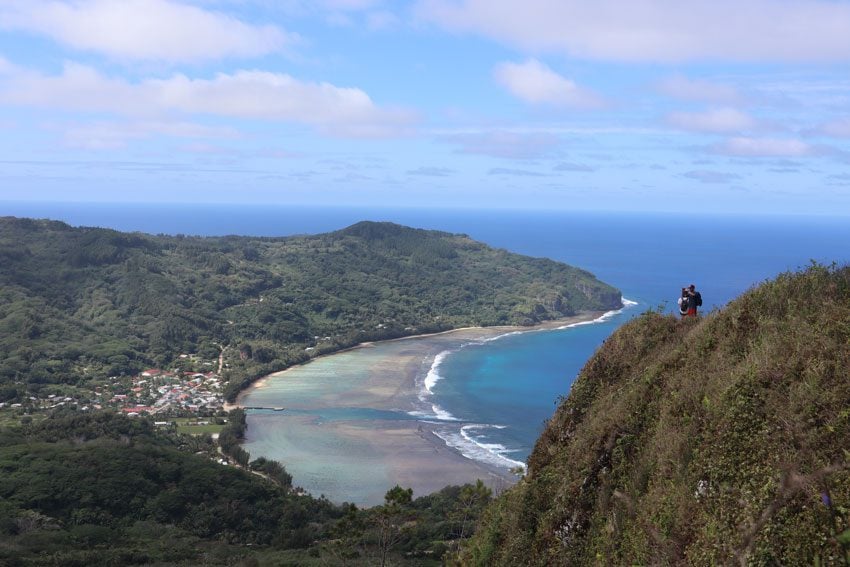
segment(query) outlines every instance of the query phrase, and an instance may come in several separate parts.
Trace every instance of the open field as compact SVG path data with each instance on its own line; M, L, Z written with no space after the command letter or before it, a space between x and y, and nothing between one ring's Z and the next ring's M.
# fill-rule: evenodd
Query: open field
M208 419L186 418L175 418L168 421L176 424L176 429L179 433L195 435L210 434L219 434L226 424L217 424Z

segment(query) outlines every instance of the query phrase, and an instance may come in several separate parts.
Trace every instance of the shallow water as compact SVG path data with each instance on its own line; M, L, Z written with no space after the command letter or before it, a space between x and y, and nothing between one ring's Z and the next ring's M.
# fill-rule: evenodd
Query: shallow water
M341 500L381 497L393 473L381 459L381 450L365 441L357 429L398 423L408 427L413 416L429 416L429 427L472 457L507 467L525 458L560 396L564 396L587 358L620 324L649 308L673 309L680 287L695 282L706 302L705 309L719 307L756 284L779 273L806 266L812 260L843 264L850 261L850 223L849 218L669 215L601 213L360 209L214 205L110 205L29 203L0 203L0 214L54 218L76 224L160 233L231 234L277 236L335 230L361 220L387 220L417 227L465 233L478 240L519 253L556 259L587 269L640 304L603 323L566 330L513 335L490 342L436 345L430 354L448 353L435 368L428 356L403 354L403 343L390 343L324 358L287 375L287 384L272 379L266 388L252 392L249 405L282 406L305 412L249 412L248 449L254 458L263 455L280 459L294 475L296 483ZM370 371L384 376L395 369L401 381L412 372L419 383L409 396L370 378ZM431 371L430 395L424 381Z
M630 313L629 309L600 318L596 323L555 330L511 332L488 337L464 338L451 334L387 342L322 358L268 378L260 388L247 391L240 401L244 406L283 407L285 411L249 410L245 448L252 454L282 461L298 483L316 495L323 494L332 500L371 504L380 502L387 488L402 481L394 469L402 461L429 449L419 437L408 435L413 456L403 455L397 438L387 438L386 431L411 431L418 422L468 458L505 471L522 465L545 417L551 413L554 399L564 393L568 375L551 371L558 358L539 359L538 348L557 348L565 365L580 363L572 353L602 339ZM457 482L472 482L484 473L474 470ZM401 385L397 389L385 387L387 382ZM448 483L434 482L434 490ZM578 371L567 366L565 372Z

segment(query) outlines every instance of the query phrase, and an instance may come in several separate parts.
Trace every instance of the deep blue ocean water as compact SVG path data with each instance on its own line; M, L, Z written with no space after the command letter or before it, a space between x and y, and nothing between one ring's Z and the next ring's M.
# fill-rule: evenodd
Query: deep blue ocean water
M111 227L119 230L169 234L282 236L336 230L361 220L387 220L411 226L463 233L486 243L520 253L563 261L584 268L616 287L637 304L601 323L557 331L523 333L461 348L446 356L434 370L441 378L433 387L433 401L465 424L450 442L473 456L475 449L516 461L524 460L560 396L566 395L575 376L589 356L619 325L648 308L662 307L672 310L681 287L693 282L702 293L706 309L718 308L749 288L784 271L799 269L813 261L843 264L850 262L850 217L775 217L740 215L721 217L696 215L397 209L343 209L272 206L59 204L0 202L0 214L62 220L74 225Z

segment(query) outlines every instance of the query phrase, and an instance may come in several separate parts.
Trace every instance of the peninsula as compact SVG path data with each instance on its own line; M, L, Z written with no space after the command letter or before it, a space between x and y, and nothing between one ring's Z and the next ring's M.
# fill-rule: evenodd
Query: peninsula
M19 404L18 408L53 406L53 399L80 407L107 407L149 413L167 404L189 412L216 409L215 397L232 400L255 379L326 354L367 342L473 326L530 325L587 311L604 311L621 307L621 293L585 271L550 260L531 258L492 248L462 235L409 228L389 223L362 222L342 230L321 235L278 238L157 236L95 228L74 228L58 221L0 218L0 295L0 403ZM179 388L172 398L160 392Z

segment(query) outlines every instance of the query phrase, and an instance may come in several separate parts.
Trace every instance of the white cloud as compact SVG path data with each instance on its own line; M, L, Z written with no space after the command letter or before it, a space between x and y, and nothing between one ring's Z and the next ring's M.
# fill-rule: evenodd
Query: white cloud
M332 11L324 18L327 24L332 27L344 28L345 27L353 27L355 24L355 19L347 13L339 11Z
M381 4L381 0L320 0L318 3L328 9L343 11L360 11L373 8Z
M508 168L493 168L488 171L488 175L514 176L525 177L545 177L545 174L533 171Z
M456 172L451 169L442 167L426 166L422 166L414 170L408 170L406 174L410 175L436 177L446 177Z
M443 141L459 145L458 152L462 153L487 155L492 157L514 159L529 159L550 156L562 143L561 139L557 136L545 133L521 133L502 130L471 133L454 134L442 137Z
M740 175L732 173L707 170L694 170L682 174L682 177L696 180L703 183L716 184L721 184L740 179Z
M0 76L13 73L18 71L18 68L4 57L0 56Z
M80 0L76 1L12 0L0 5L0 28L19 29L45 35L62 44L78 50L95 52L120 60L146 60L176 62L204 61L226 57L253 57L275 52L298 41L297 35L288 33L273 25L251 25L228 15L169 0Z
M90 124L74 125L64 130L64 142L71 147L85 149L116 149L125 147L130 141L144 139L157 135L180 138L238 138L238 133L231 129L225 128L215 128L188 122L155 122L98 122Z
M544 64L535 59L530 59L523 63L502 62L495 69L494 74L498 82L506 88L515 96L526 102L534 104L548 104L558 106L570 106L588 108L601 106L601 100L598 96L587 90L579 87L572 81L558 74Z
M74 63L67 63L60 75L50 76L31 71L21 70L8 76L0 84L0 102L45 108L56 108L96 112L97 111L143 114L158 111L155 100L145 101L146 96L152 93L149 85L139 84L134 85L122 79L111 79L102 75L92 68Z
M806 132L807 135L841 138L850 137L850 118L845 118L843 119L838 119L821 124L817 127Z
M618 134L637 135L664 135L669 133L669 129L636 127L620 125L610 126L584 126L548 124L542 125L533 124L499 128L499 132L509 132L519 134L581 135L614 135ZM493 131L493 128L479 127L462 127L458 128L439 128L430 130L431 134L442 136L479 134L486 135Z
M669 0L598 0L594 3L583 0L419 0L416 11L420 17L451 30L480 34L531 52L556 52L587 59L623 61L681 61L704 60L746 61L849 61L850 55L850 3L821 0L695 0L688 2Z
M574 172L592 172L596 171L596 168L583 164L564 162L556 165L554 168L555 171Z
M684 100L706 102L717 104L735 104L741 102L742 98L737 89L729 85L721 84L703 80L696 80L681 76L673 76L662 81L657 85L660 92L671 97Z
M322 132L332 135L350 137L383 137L403 134L414 118L409 111L379 108L364 91L356 88L337 87L331 84L300 81L288 75L257 71L238 71L232 74L221 73L210 79L194 79L179 73L165 79L149 79L135 83L105 76L90 67L69 62L60 75L50 76L29 72L11 75L0 82L0 102L53 109L112 113L126 115L157 117L174 114L205 114L230 117L289 121L317 126Z
M291 15L304 16L309 14L321 17L329 26L342 28L363 27L371 31L379 31L396 27L402 20L391 11L383 7L386 3L381 0L268 0L269 4Z
M373 31L387 30L398 26L402 21L394 14L385 10L370 12L367 17L367 27Z
M748 157L800 157L814 154L816 151L814 147L800 140L789 138L763 138L735 137L711 148L717 153L733 156Z
M720 108L701 112L673 112L667 115L667 122L674 127L686 130L703 132L720 133L740 132L753 129L757 126L757 122L747 114L732 108Z

